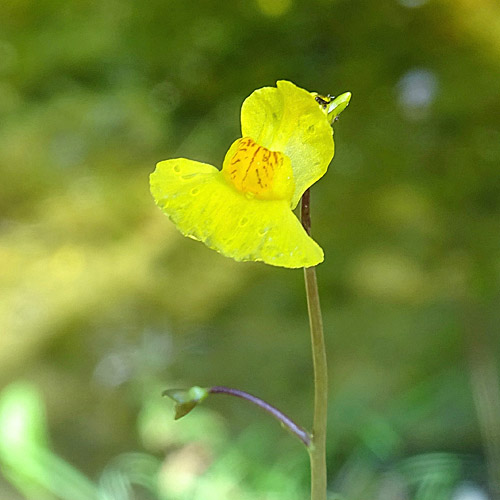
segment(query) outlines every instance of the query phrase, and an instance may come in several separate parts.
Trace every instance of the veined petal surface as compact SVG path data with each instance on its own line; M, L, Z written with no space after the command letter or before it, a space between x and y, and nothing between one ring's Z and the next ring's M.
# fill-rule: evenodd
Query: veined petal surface
M315 241L307 235L301 224L290 209L289 200L261 200L244 195L227 182L221 171L210 165L186 159L174 159L158 163L155 172L150 176L151 191L158 205L184 235L203 242L209 247L238 261L262 261L271 265L293 268L313 266L323 261L323 251Z
M241 115L242 136L249 136L259 144L273 151L280 151L284 153L290 158L294 175L295 188L290 207L295 208L305 190L325 174L334 154L333 131L324 112L323 112L312 94L287 81L277 81L277 87L265 87L255 91L245 100L242 106Z

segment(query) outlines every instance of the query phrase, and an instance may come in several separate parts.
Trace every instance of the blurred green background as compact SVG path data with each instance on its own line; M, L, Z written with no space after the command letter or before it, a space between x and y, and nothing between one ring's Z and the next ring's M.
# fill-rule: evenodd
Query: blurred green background
M191 0L2 0L0 7L0 439L1 500L129 500L300 500L308 497L308 454L267 415L243 402L216 395L184 419L174 423L171 402L159 396L165 387L227 385L258 394L308 427L311 420L312 393L309 336L301 272L231 261L178 234L149 195L148 176L157 161L180 156L220 165L230 143L239 136L239 105L253 90L286 78L307 89L325 94L352 91L352 103L335 127L336 156L326 177L312 189L313 233L327 254L318 271L326 329L331 382L328 457L331 497L349 500L480 500L500 498L499 300L500 296L500 5L499 0Z

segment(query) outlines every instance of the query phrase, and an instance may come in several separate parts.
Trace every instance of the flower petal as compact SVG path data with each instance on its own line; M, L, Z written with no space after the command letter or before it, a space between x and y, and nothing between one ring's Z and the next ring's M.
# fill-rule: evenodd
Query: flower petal
M309 237L291 210L287 200L262 200L250 198L239 192L225 180L222 173L213 166L185 159L174 159L158 163L155 171L150 178L151 190L156 202L183 234L203 242L209 247L238 261L262 261L268 264L291 268L308 267L313 266L323 261L323 251L316 242Z
M254 91L243 103L241 113L242 136L249 136L259 144L273 151L279 151L285 153L291 160L295 183L295 189L291 204L292 208L296 206L304 191L318 180L325 174L334 153L333 131L324 112L323 112L312 94L287 81L277 81L277 88L267 87Z

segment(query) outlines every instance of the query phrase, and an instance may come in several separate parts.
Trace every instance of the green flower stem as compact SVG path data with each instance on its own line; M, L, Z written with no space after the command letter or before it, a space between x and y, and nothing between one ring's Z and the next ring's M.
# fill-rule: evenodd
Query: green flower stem
M311 436L307 431L298 425L281 411L259 398L243 391L223 386L213 386L207 390L211 394L224 394L238 397L246 400L256 405L274 417L280 422L282 426L289 430L293 434L295 435L309 448L311 444Z
M314 413L312 439L309 450L311 469L311 500L326 500L327 488L326 448L328 386L327 362L320 304L315 267L304 268L305 282L309 317L312 347L314 374ZM301 217L302 223L307 233L311 235L310 204L310 192L308 188L303 195L301 205Z

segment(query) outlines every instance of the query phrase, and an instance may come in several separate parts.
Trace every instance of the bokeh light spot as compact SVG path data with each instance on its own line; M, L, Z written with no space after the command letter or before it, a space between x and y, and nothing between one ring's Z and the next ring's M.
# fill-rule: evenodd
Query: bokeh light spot
M453 494L452 500L488 500L489 497L486 494L480 487L472 483L462 483Z
M289 11L292 6L292 0L257 0L258 6L262 13L270 17L277 17L281 16L285 14Z
M417 8L422 6L426 4L429 0L398 0L401 5L408 8Z
M430 70L423 68L414 68L403 75L397 84L398 100L399 104L407 118L414 120L425 118L429 108L435 99L438 88L438 81L436 75Z

